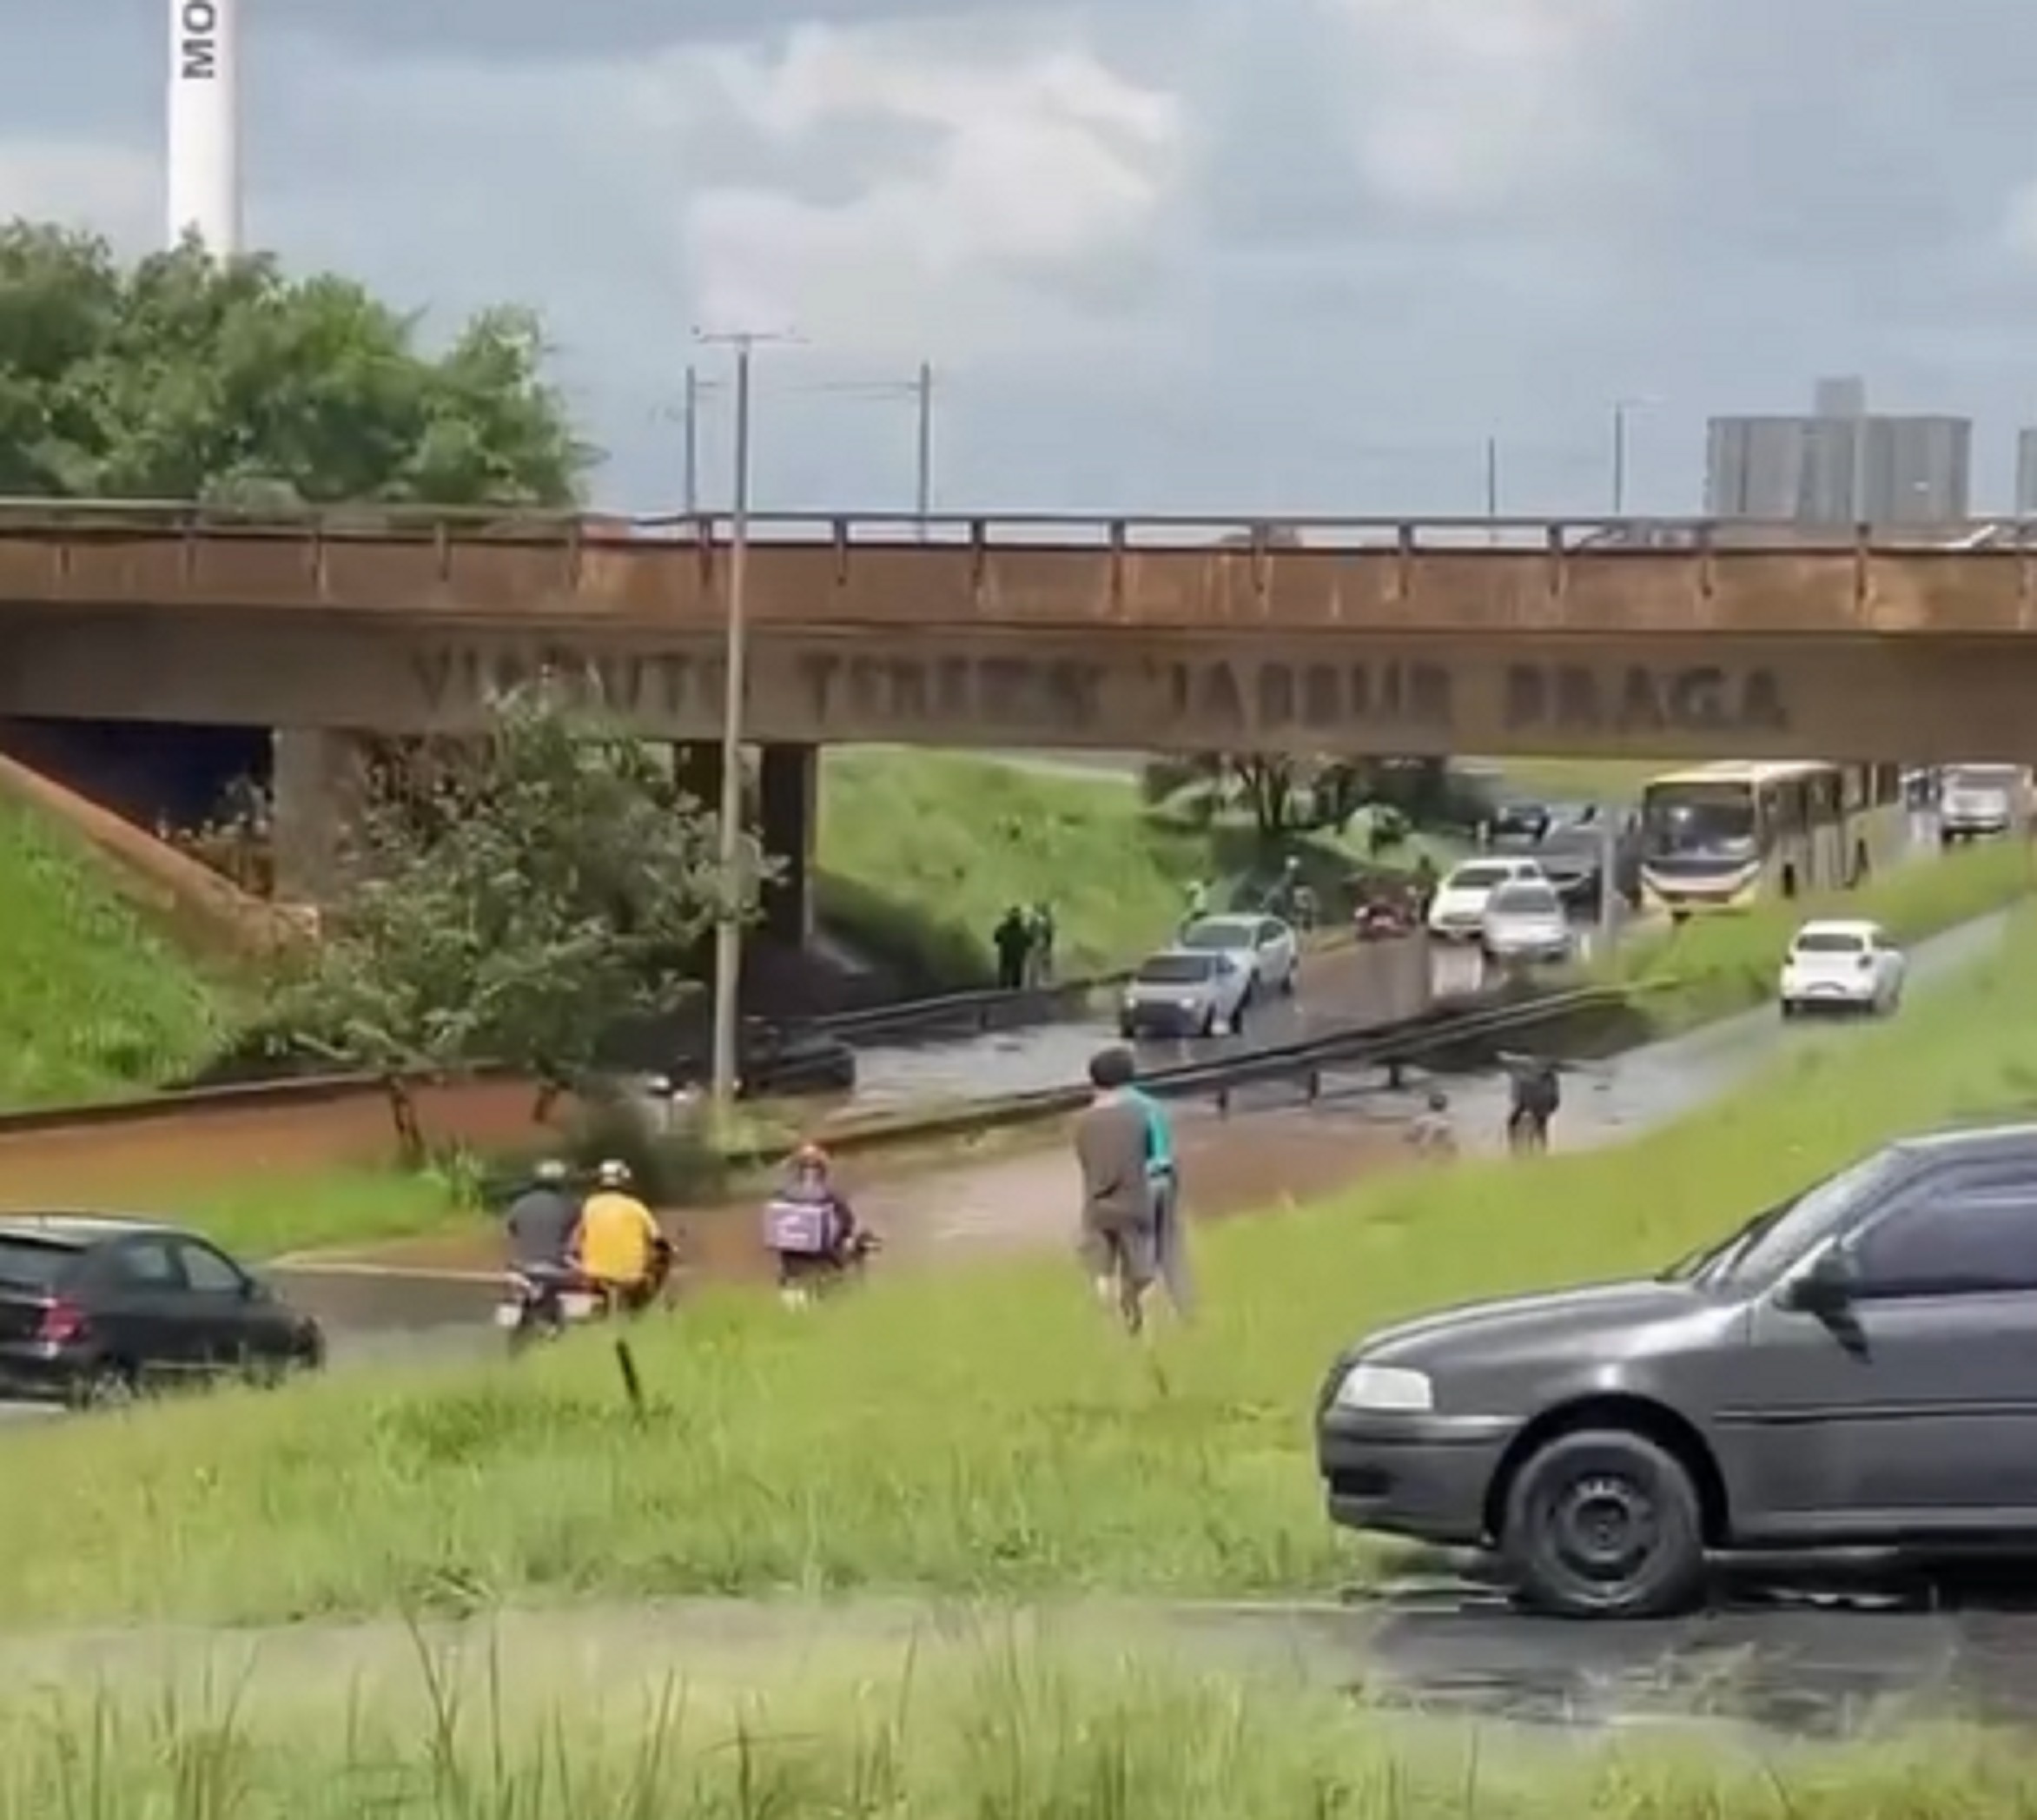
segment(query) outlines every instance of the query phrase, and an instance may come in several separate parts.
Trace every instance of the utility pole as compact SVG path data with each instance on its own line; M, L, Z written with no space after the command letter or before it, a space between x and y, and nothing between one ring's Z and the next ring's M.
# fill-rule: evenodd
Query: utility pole
M935 375L931 362L922 361L913 380L903 381L847 381L817 386L816 391L879 399L909 397L915 400L916 419L915 511L920 541L926 541L929 536L934 473L934 424Z
M699 378L697 366L690 361L685 368L683 413L684 458L684 509L690 518L697 517L699 510L698 433Z
M1630 419L1635 412L1650 407L1660 400L1644 396L1624 396L1614 401L1611 418L1611 513L1617 520L1625 516L1628 488L1628 450Z
M718 864L719 888L714 960L711 1104L718 1128L726 1131L737 1090L742 944L744 831L743 718L745 705L747 649L746 601L751 477L751 371L754 349L762 343L792 341L790 334L745 331L711 334L695 331L699 341L731 346L735 353L735 413L731 544L727 589Z
M933 445L933 369L930 362L923 361L918 369L917 387L916 486L916 498L919 540L923 543L929 539L932 500Z
M1488 519L1496 520L1499 514L1500 492L1500 450L1498 438L1488 435L1485 444L1485 514Z

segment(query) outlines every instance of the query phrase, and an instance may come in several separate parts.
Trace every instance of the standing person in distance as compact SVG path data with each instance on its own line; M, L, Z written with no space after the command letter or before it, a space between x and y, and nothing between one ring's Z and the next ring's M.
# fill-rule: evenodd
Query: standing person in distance
M1187 1319L1192 1311L1193 1292L1187 1261L1186 1228L1181 1211L1180 1171L1170 1122L1161 1104L1134 1083L1126 1089L1128 1095L1140 1105L1147 1115L1147 1182L1154 1213L1155 1273L1178 1316Z
M1100 1300L1114 1306L1128 1331L1135 1335L1144 1331L1144 1304L1158 1271L1154 1195L1150 1171L1152 1129L1144 1098L1128 1092L1136 1069L1130 1050L1114 1047L1095 1055L1088 1069L1095 1098L1076 1120L1073 1145L1081 1176L1081 1249Z

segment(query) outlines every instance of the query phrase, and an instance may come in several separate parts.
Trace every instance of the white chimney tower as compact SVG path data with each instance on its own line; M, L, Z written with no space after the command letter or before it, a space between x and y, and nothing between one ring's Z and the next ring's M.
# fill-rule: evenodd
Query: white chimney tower
M167 173L169 243L173 247L194 228L214 257L230 258L241 251L239 92L238 0L167 0L169 21Z

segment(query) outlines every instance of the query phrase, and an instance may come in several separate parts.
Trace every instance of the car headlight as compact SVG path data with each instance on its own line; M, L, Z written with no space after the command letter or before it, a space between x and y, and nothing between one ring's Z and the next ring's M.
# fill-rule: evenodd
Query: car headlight
M1199 1001L1193 997L1184 996L1177 1002L1178 1009L1186 1011L1194 1011L1199 1008Z
M1349 1367L1339 1384L1334 1400L1339 1407L1357 1411L1426 1413L1434 1408L1433 1385L1426 1373L1409 1368L1360 1364Z

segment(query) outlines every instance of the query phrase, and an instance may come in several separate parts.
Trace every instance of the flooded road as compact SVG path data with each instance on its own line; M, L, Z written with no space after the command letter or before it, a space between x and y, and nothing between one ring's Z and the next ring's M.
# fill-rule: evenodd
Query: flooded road
M901 1111L944 1101L994 1098L1069 1085L1082 1081L1088 1061L1099 1049L1120 1041L1114 1016L1104 1016L916 1044L890 1043L859 1049L857 1086L847 1103L859 1112ZM1137 1046L1142 1066L1147 1069L1237 1057L1346 1029L1375 1014L1357 963L1366 950L1342 947L1312 956L1303 962L1299 989L1293 998L1275 996L1253 1007L1245 1035L1141 1042ZM1431 946L1431 990L1439 1003L1474 996L1488 983L1484 963L1475 945L1435 943ZM1579 951L1589 958L1596 931L1579 927Z

